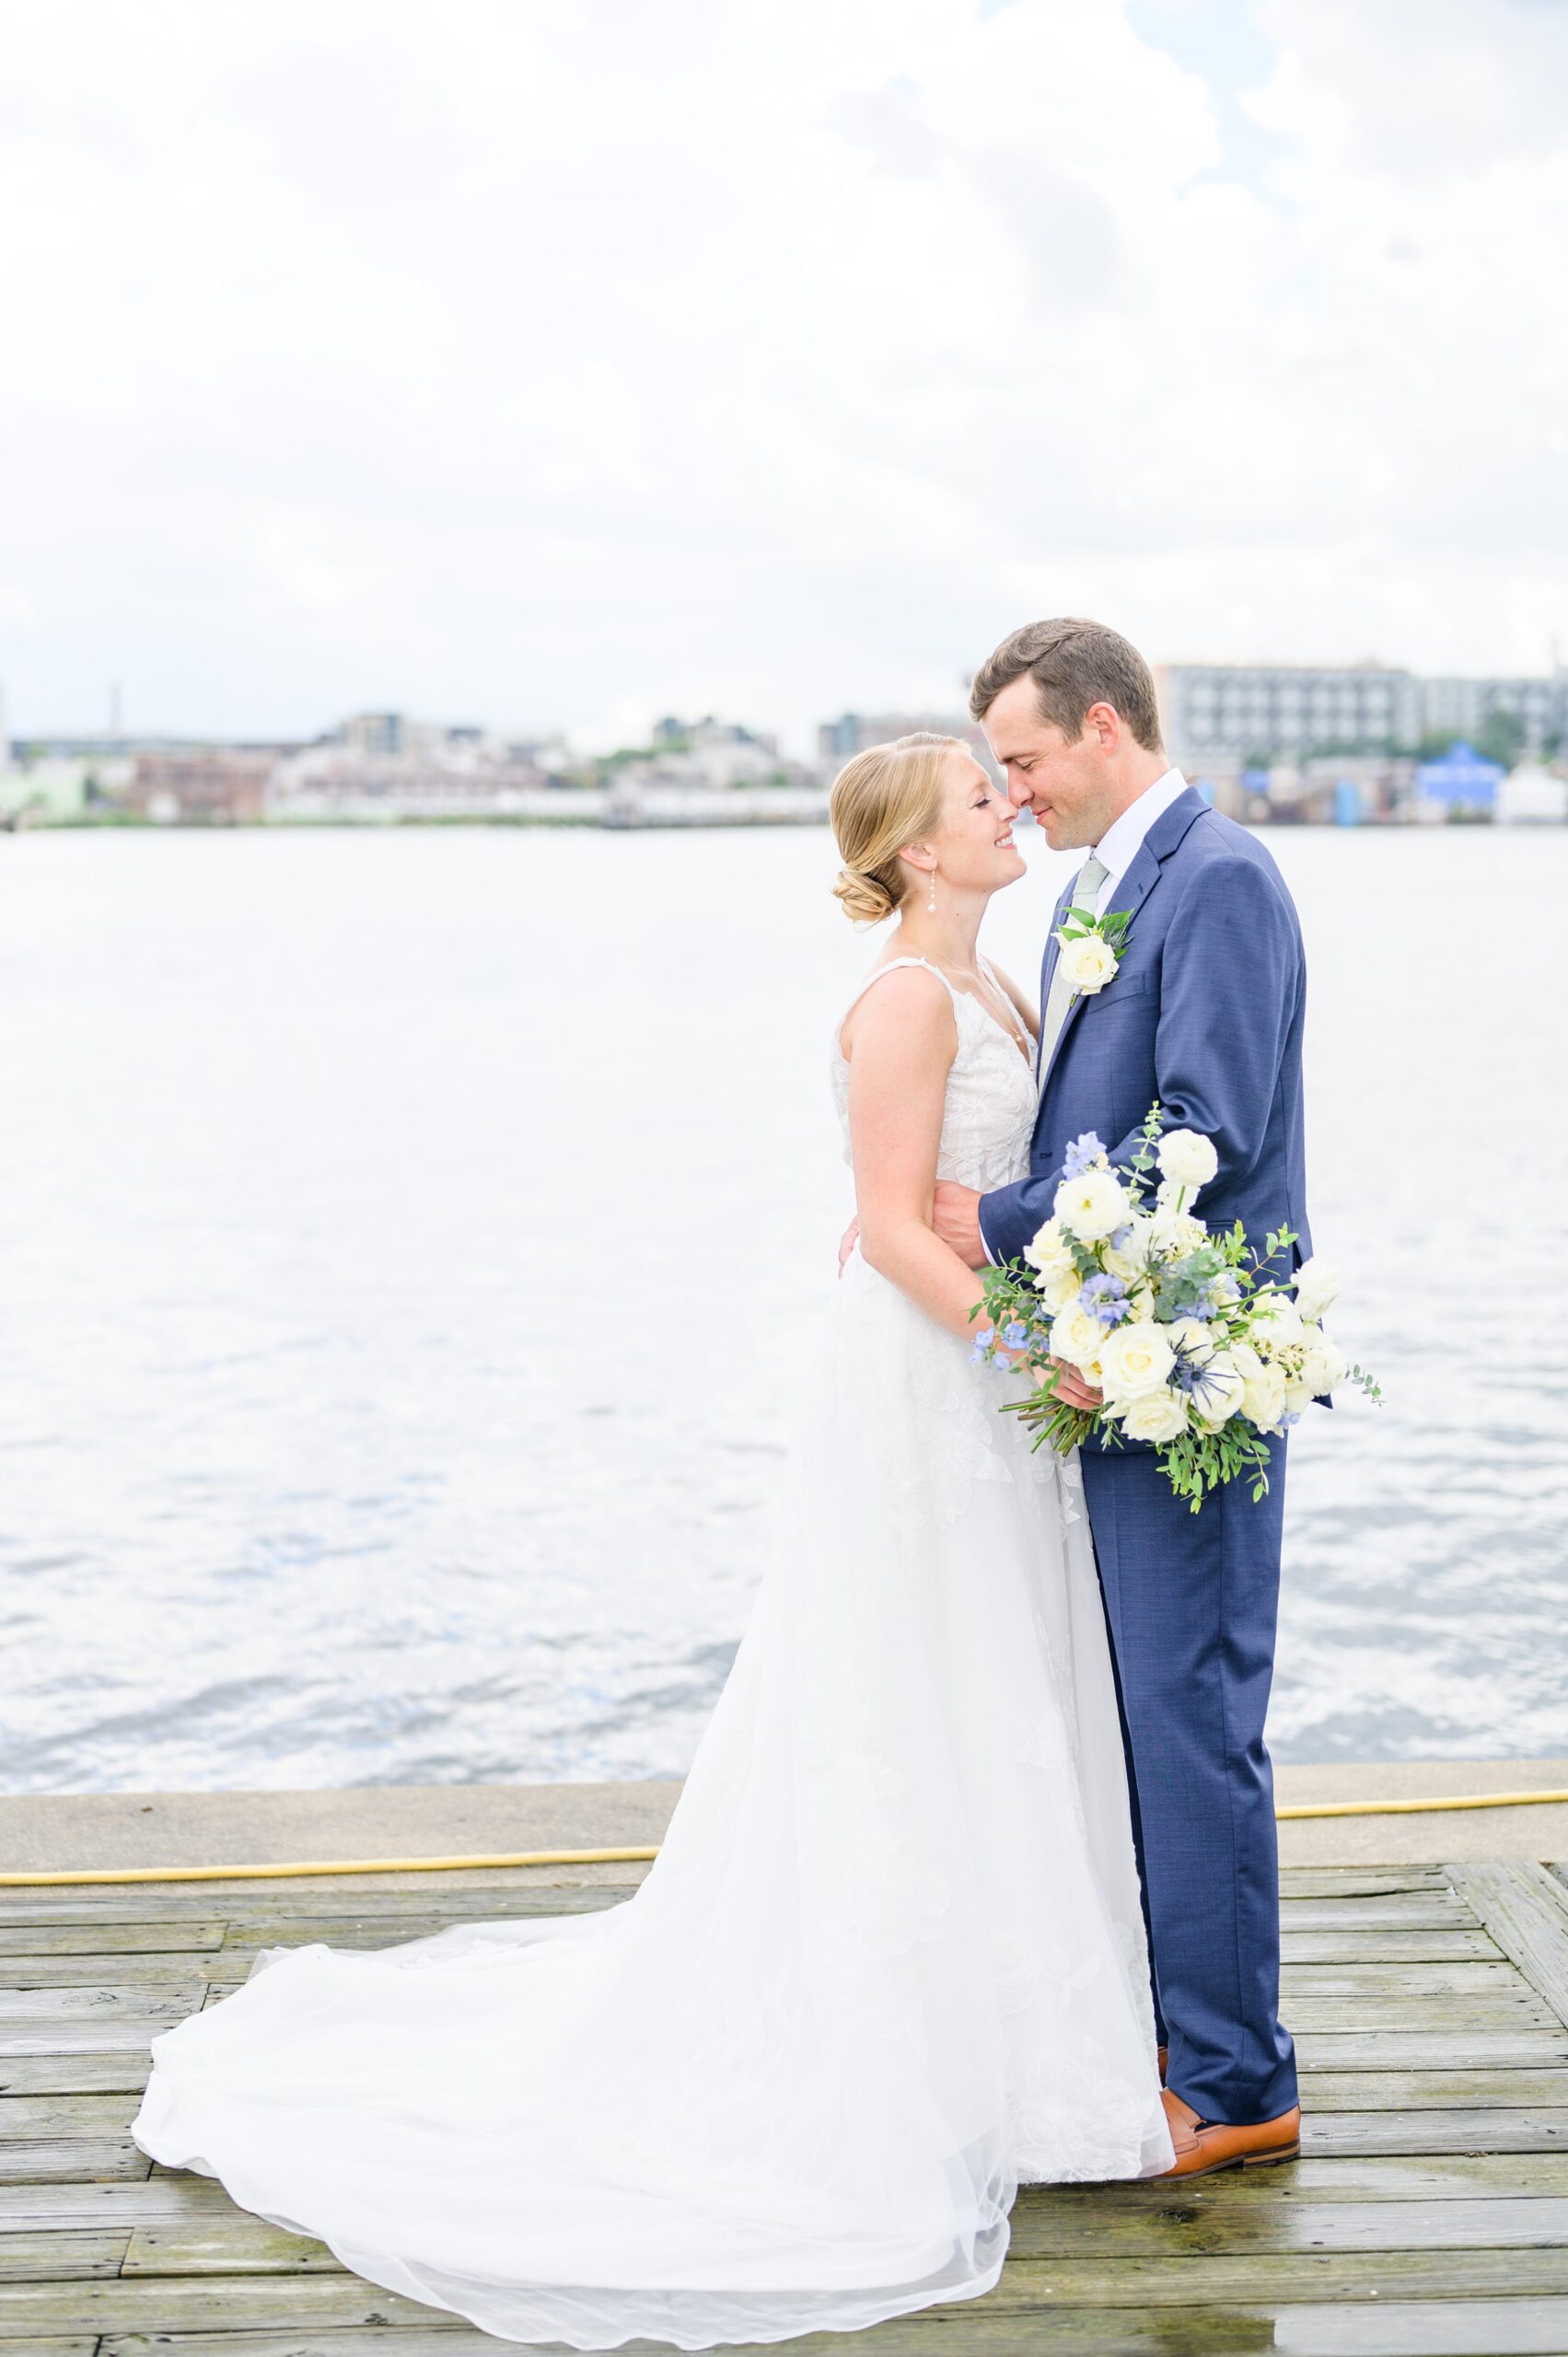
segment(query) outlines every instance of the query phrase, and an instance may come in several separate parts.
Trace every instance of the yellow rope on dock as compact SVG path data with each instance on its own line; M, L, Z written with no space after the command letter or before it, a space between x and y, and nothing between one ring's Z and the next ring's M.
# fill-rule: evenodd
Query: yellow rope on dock
M1386 1815L1547 1804L1568 1804L1568 1790L1553 1791L1548 1790L1490 1794L1382 1801L1277 1806L1275 1816L1280 1820L1374 1815Z
M51 1873L0 1873L0 1887L37 1887L64 1885L286 1878L308 1876L336 1876L381 1873L416 1873L455 1870L652 1862L658 1854L656 1847L629 1847L575 1851L563 1850L508 1854L251 1864L94 1869Z
M656 1846L645 1846L444 1857L202 1866L175 1866L0 1873L0 1888L336 1876L385 1873L415 1873L652 1862L659 1854ZM1287 1805L1275 1808L1276 1818L1286 1820L1420 1813L1568 1803L1568 1789L1459 1796Z

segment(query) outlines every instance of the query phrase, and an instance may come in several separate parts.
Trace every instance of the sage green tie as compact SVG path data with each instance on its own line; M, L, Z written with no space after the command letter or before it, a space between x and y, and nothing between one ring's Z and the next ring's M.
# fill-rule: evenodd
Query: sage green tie
M1074 994L1059 958L1042 1018L1039 1071L1042 1086ZM1075 880L1070 906L1098 914L1099 895L1109 870L1092 852Z

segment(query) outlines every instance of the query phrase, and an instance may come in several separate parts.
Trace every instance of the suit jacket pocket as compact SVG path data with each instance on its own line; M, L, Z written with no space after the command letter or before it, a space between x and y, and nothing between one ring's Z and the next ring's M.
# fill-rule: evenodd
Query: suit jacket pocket
M1119 974L1093 997L1084 1013L1114 1011L1118 1006L1143 1005L1154 992L1156 979L1153 970L1146 969L1134 974Z

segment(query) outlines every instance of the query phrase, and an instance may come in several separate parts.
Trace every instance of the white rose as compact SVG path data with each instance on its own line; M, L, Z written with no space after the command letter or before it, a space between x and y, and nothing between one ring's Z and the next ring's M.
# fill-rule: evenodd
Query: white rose
M1218 1352L1205 1364L1190 1400L1193 1419L1206 1430L1216 1431L1243 1407L1246 1382L1228 1353Z
M1103 1340L1099 1348L1100 1383L1108 1398L1123 1403L1162 1390L1169 1379L1175 1358L1162 1329L1153 1322L1129 1320L1113 1329Z
M1063 1234L1060 1221L1053 1218L1040 1227L1024 1251L1023 1257L1045 1277L1056 1276L1064 1270L1076 1273L1071 1249Z
M1162 1329L1171 1345L1200 1364L1205 1364L1214 1356L1215 1346L1214 1340L1206 1322L1190 1315L1179 1318L1165 1324Z
M1206 1240L1207 1231L1202 1222L1189 1213L1177 1213L1169 1204L1157 1209L1150 1222L1150 1242L1154 1252L1165 1257L1179 1258L1194 1249Z
M1139 1285L1127 1295L1129 1306L1128 1322L1139 1323L1154 1321L1156 1314L1156 1302L1153 1291L1146 1285Z
M1074 1266L1070 1265L1040 1283L1038 1290L1046 1307L1053 1314L1063 1311L1077 1300L1082 1289L1083 1281Z
M1295 1305L1303 1318L1313 1320L1319 1318L1337 1298L1341 1289L1341 1278L1336 1269L1317 1255L1301 1263L1295 1273Z
M1217 1152L1211 1139L1186 1129L1169 1132L1161 1139L1157 1148L1158 1167L1166 1178L1192 1192L1212 1181L1218 1169Z
M1120 1420L1123 1432L1131 1438L1157 1443L1172 1440L1188 1428L1188 1411L1184 1399L1178 1394L1167 1389L1140 1396L1132 1401Z
M1113 979L1119 969L1119 958L1099 935L1091 934L1071 939L1060 932L1057 936L1061 948L1057 969L1074 991L1088 996L1096 993Z
M1143 1273L1146 1265L1150 1243L1151 1222L1147 1216L1133 1212L1124 1224L1125 1233L1120 1228L1114 1233L1124 1239L1120 1244L1107 1240L1103 1259L1106 1271L1129 1282Z
M1304 1353L1301 1369L1301 1381L1310 1399L1329 1396L1343 1382L1348 1372L1348 1363L1343 1355L1326 1337L1309 1335L1307 1350Z
M1082 1307L1067 1307L1054 1318L1050 1330L1049 1348L1053 1356L1065 1360L1086 1374L1097 1367L1106 1330L1096 1318Z
M1083 1242L1094 1242L1106 1237L1125 1223L1130 1206L1124 1188L1109 1170L1090 1169L1073 1178L1061 1181L1053 1202L1054 1217Z
M1286 1382L1283 1370L1275 1365L1257 1362L1257 1374L1244 1373L1241 1412L1261 1431L1276 1430L1285 1409ZM1239 1350L1232 1354L1241 1366L1241 1353ZM1249 1353L1248 1357L1255 1361L1256 1354Z
M1265 1295L1255 1310L1249 1322L1249 1334L1255 1347L1273 1355L1300 1344L1305 1337L1304 1320L1295 1306L1284 1295Z

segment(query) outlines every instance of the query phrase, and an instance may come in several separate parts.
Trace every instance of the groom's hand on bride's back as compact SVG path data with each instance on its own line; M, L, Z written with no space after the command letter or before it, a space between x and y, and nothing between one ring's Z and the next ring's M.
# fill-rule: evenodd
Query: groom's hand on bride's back
M981 1233L978 1213L980 1195L976 1190L949 1182L936 1181L934 1191L932 1227L937 1237L969 1267L979 1270L989 1265L989 1258Z
M935 1188L931 1226L937 1237L969 1266L977 1269L988 1266L988 1257L981 1235L978 1215L979 1194L975 1190L947 1182L938 1181ZM859 1239L859 1221L854 1218L843 1233L839 1249L839 1270L841 1275Z

